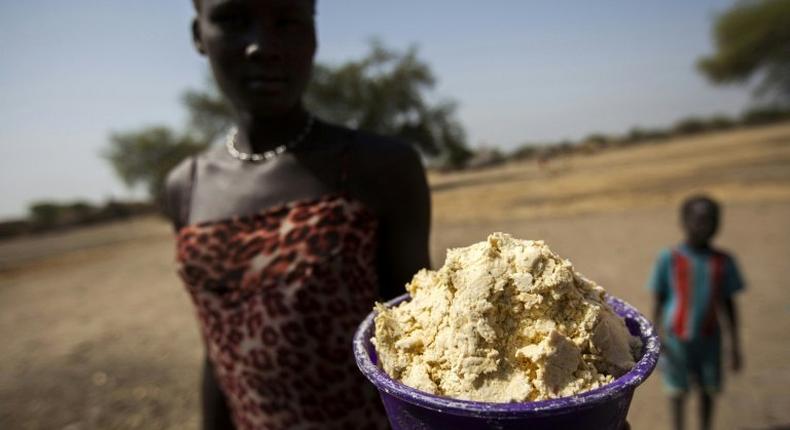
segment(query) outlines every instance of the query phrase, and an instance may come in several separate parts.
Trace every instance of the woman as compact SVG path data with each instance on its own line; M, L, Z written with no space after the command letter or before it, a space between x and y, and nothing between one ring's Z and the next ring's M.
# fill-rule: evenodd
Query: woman
M386 419L376 392L356 369L350 347L354 329L376 301L396 297L417 270L429 266L428 249L430 202L423 168L416 152L404 143L327 124L305 112L301 100L310 76L316 48L315 3L309 0L195 0L194 41L197 50L207 57L218 85L235 110L236 128L222 144L184 162L171 172L166 183L166 205L177 232L179 271L195 304L206 351L202 390L204 428L273 429L310 428L323 429L386 428Z

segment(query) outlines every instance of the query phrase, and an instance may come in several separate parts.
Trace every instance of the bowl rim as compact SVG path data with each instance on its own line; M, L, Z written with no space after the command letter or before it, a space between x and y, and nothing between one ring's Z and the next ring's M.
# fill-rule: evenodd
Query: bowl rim
M373 327L376 311L371 311L358 327L353 340L353 348L356 363L361 372L379 391L416 406L455 415L484 417L488 416L505 417L543 416L558 415L592 407L632 394L634 389L648 378L655 368L659 357L660 342L657 334L651 322L633 306L625 301L606 293L605 299L619 316L637 326L643 345L642 355L633 368L607 385L572 396L531 402L509 403L478 402L435 395L413 388L393 379L375 364L374 365L366 347L371 344L365 333ZM384 303L385 307L392 307L410 298L407 293Z

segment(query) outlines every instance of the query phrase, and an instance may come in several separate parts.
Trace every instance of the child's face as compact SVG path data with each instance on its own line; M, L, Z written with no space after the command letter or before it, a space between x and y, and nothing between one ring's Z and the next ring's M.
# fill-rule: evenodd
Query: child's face
M208 57L215 78L220 88L236 109L257 116L274 116L286 113L299 104L310 77L316 46L316 41L312 3L308 0L200 0L200 10L193 25L195 44L200 52Z
M683 224L686 236L687 242L692 245L698 247L708 246L716 232L718 227L718 216L714 208L704 202L697 202L691 206L688 212L684 215Z

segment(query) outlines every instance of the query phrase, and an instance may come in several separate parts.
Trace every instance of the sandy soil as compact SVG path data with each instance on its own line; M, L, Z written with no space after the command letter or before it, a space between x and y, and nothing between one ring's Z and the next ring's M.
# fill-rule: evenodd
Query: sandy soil
M432 247L434 266L441 263L445 248L479 241L492 231L506 231L523 238L541 238L573 262L579 270L643 310L650 310L650 297L643 285L657 251L679 240L675 206L680 197L694 190L708 190L726 202L725 224L718 243L736 254L749 282L749 290L740 297L746 367L741 374L728 376L726 391L719 399L717 429L790 429L790 341L790 295L788 291L790 243L790 125L724 134L555 161L542 169L528 162L478 172L431 177L435 208ZM190 301L174 274L172 237L168 226L156 217L89 229L0 243L0 337L4 342L0 355L0 429L197 429L197 387L201 349ZM637 391L629 417L634 429L668 429L666 404L657 374Z

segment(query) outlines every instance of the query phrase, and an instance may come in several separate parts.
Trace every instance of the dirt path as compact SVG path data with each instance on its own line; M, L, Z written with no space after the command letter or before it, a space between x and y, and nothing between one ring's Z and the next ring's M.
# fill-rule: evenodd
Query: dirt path
M188 298L173 275L170 235L165 225L151 220L143 240L128 239L111 246L100 246L59 256L23 270L0 275L0 336L5 342L0 362L0 429L197 428L197 378L201 349ZM719 428L764 429L790 424L790 364L790 348L786 334L790 328L790 296L787 289L790 270L785 257L790 254L790 204L739 205L727 209L728 228L722 234L721 245L736 250L749 281L749 292L741 297L747 368L744 373L730 379L717 416ZM491 230L509 231L521 237L543 237L585 273L642 309L649 309L650 298L642 286L657 249L677 239L673 210L648 209L614 214L516 222L448 224L436 228L432 247L435 263L440 263L444 249L482 239ZM658 378L654 377L636 393L630 418L635 429L666 429L666 412Z
M147 222L150 232L141 239L121 241L112 246L94 246L38 262L24 270L5 273L0 279L0 338L5 339L0 368L0 428L28 429L197 428L196 413L197 368L201 352L199 340L188 298L182 291L173 273L171 239L164 223Z

